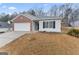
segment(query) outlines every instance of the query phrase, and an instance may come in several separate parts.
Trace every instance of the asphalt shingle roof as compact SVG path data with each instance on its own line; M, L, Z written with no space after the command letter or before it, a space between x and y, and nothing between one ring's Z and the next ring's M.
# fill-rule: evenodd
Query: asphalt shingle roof
M25 14L23 15L29 18L29 19L36 20L61 20L63 18L56 16L34 16L29 14Z
M22 15L32 20L61 20L63 18L56 16L35 16L28 14L19 14ZM15 20L16 16L15 18L12 20ZM19 16L19 15L18 14L18 16Z

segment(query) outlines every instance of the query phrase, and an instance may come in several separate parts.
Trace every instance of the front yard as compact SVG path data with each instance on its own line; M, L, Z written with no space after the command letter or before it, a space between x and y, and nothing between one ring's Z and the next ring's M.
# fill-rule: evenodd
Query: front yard
M21 37L9 44L0 49L0 51L6 51L10 54L15 54L24 55L28 54L26 55L31 54L38 55L36 54L40 55L43 54L44 55L48 55L48 54L52 55L52 54L56 55L69 54L79 54L79 38L78 38L64 34L58 33L30 33L32 34L27 34Z

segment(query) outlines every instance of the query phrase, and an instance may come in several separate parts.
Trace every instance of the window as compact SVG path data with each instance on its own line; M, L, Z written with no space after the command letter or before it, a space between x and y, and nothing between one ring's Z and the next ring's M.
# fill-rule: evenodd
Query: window
M43 28L48 28L48 22L43 22Z
M53 22L49 22L49 28L53 28Z
M43 23L43 28L55 28L55 21L46 21L44 22Z

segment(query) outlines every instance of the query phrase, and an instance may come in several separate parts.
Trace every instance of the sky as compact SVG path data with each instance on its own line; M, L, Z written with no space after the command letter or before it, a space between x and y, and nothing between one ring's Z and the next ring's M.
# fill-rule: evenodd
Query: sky
M50 7L55 5L59 6L63 4L64 3L0 3L0 15L2 13L11 14L15 12L19 12L26 11L30 9L37 9L42 8L46 11L50 9ZM79 5L79 4L78 3L78 5Z
M31 9L35 9L44 8L44 10L47 10L52 6L56 4L48 3L0 3L0 15L2 13L11 14L15 12L27 11L27 10ZM56 5L60 5L62 4L58 4Z

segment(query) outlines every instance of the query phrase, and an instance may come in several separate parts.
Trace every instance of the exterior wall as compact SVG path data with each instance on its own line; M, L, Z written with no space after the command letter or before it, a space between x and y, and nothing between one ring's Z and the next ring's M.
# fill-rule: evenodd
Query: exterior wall
M21 15L19 16L15 19L14 19L13 23L14 21L13 26L13 31L14 29L14 23L30 23L30 29L32 32L32 21L28 18L24 16Z
M56 30L57 32L61 32L61 20L57 20L56 23Z
M32 31L35 31L35 24L33 20L32 23Z
M55 21L55 26L56 24L55 28L45 28L44 30L43 25L43 21L39 21L39 31L43 31L52 32L61 32L61 20L44 20L47 21ZM25 23L30 23L30 29L31 31L35 31L34 28L35 26L34 21L33 21L30 19L24 16L21 15L19 16L12 21L14 22L13 25L13 29L14 29L14 23Z
M45 20L48 21L55 21L56 22L55 25L56 25L55 28L45 28L44 30L43 25L43 21L39 21L39 31L43 31L50 32L61 32L61 20Z

